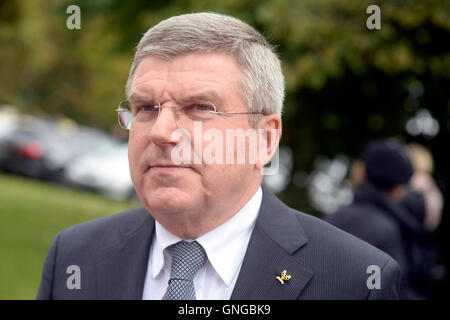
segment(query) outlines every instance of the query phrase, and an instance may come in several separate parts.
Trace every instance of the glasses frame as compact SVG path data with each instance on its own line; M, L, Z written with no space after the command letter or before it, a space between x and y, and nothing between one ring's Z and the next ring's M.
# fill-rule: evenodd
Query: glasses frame
M120 102L118 107L115 112L118 112L118 120L120 127L126 130L130 130L133 116L132 115L132 110L129 109L131 108L126 107L122 107L122 103L127 103L131 104L129 100L125 100L121 102ZM264 113L262 112L229 112L217 111L217 110L216 106L212 103L208 103L214 108L214 111L209 111L209 113L219 115L226 115L249 114L254 114L252 115L259 114L264 115ZM158 115L156 119L156 122L158 119L162 109L165 107L172 108L176 111L176 108L180 108L180 106L176 105L172 105L162 106L158 101L158 105L153 107L158 109ZM127 113L131 118L130 122L129 120L129 125L127 126L122 125L120 118L121 113ZM175 112L175 118L179 118L179 114Z

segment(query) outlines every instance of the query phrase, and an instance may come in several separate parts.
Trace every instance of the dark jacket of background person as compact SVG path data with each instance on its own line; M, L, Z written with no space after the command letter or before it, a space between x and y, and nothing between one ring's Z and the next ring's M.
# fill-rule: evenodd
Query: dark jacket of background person
M410 188L401 203L407 211L421 226L421 230L415 230L415 232L411 232L406 229L404 230L405 236L408 241L407 245L409 262L411 269L409 275L411 286L422 295L427 298L432 298L433 282L438 280L434 274L433 269L441 266L440 255L433 232L427 228L426 197L422 192Z
M422 283L427 282L421 274L430 270L424 270L422 259L425 257L427 250L426 245L429 235L423 227L424 209L423 196L419 193L410 191L401 202L395 202L388 197L386 193L367 183L362 183L355 190L354 201L351 205L341 208L330 218L330 222L336 226L370 243L393 257L399 264L403 273L402 288L400 294L400 299L421 299L429 297L429 285Z

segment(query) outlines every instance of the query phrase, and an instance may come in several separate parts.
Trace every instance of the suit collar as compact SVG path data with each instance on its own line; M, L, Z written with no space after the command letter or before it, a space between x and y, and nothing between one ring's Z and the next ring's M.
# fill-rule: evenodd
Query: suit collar
M138 300L142 299L143 286L147 268L150 246L154 231L154 220L148 212L142 207L129 214L135 214L135 219L129 219L132 223L120 225L116 232L112 232L113 241L114 245L103 251L98 260L96 265L97 283L97 295L98 299L123 299Z
M263 188L263 199L259 215L252 235L245 256L231 299L278 299L289 300L296 299L312 277L313 273L311 268L305 262L300 260L296 254L309 241L299 221L291 209L282 203L278 198L265 188ZM282 285L276 277L285 269L292 278Z
M293 210L287 206L282 202L271 192L267 188L263 187L263 198L257 224L264 232L290 255L291 255L308 242L306 235L297 217L293 214Z

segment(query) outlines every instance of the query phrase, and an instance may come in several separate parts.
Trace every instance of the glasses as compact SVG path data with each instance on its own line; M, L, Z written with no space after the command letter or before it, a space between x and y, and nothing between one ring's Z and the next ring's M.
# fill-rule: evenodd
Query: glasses
M144 124L152 126L157 120L164 107L169 108L173 111L173 115L176 122L177 126L185 128L195 121L207 121L219 115L253 114L264 114L261 112L221 112L217 110L214 104L207 102L199 102L189 103L185 105L170 105L162 106L157 102L146 102L140 101L126 100L120 103L116 111L118 112L118 121L121 128L129 130L131 127L132 122Z

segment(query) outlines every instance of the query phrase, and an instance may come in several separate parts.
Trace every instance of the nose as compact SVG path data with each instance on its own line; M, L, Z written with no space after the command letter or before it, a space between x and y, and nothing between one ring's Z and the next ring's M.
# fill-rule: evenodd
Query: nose
M151 129L149 134L151 139L154 143L159 145L166 144L177 144L180 142L175 139L173 133L178 127L176 121L176 108L172 106L166 105L168 106L162 106L160 110L159 109L159 114Z

